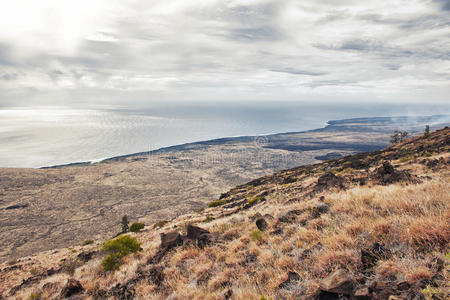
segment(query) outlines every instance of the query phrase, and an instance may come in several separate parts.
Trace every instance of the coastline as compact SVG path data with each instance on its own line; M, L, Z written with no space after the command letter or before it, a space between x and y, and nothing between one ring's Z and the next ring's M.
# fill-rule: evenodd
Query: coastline
M330 130L336 127L356 123L360 124L374 125L380 123L384 124L387 123L391 125L397 123L407 127L411 132L412 128L410 123L415 122L421 123L450 117L449 115L432 115L428 116L402 116L380 117L361 117L326 121L323 127L302 131L295 131L258 135L248 135L224 137L208 140L190 142L163 147L153 150L137 152L114 156L101 159L96 159L85 161L74 162L40 167L35 169L52 169L79 166L86 166L109 162L137 156L141 156L166 153L184 150L189 147L216 145L229 143L246 142L246 143L253 142L259 137L264 137L268 139L276 137L281 137L287 135L293 135L311 132L315 133ZM363 149L359 149L359 152L373 151L384 147L388 144L384 143ZM440 126L450 123L445 122L437 124Z

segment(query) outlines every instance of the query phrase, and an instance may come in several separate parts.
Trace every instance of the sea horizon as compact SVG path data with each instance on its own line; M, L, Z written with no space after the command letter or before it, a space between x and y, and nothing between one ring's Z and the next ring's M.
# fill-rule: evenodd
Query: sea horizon
M168 147L223 138L266 135L290 132L298 132L322 128L330 121L364 117L370 118L376 117L446 115L450 110L446 105L408 105L409 111L398 105L378 105L359 107L354 104L348 105L342 104L325 106L308 103L293 103L274 102L257 105L252 103L231 104L226 103L211 105L206 103L187 106L179 106L159 104L149 108L125 109L120 107L106 108L34 107L0 107L0 167L27 168L38 168L82 162L95 162L119 156L156 150Z

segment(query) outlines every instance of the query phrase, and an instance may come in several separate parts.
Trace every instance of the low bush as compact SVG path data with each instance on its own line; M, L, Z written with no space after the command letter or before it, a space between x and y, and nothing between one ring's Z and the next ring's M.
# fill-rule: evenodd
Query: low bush
M248 200L248 204L253 205L261 201L264 201L265 199L264 197L260 196L261 197L256 197L252 199Z
M210 202L208 205L208 207L215 207L223 205L227 203L227 201L223 199L222 200L218 200Z
M124 235L108 241L102 246L102 251L108 253L101 263L105 271L109 271L118 269L122 262L122 257L132 253L139 251L140 247L140 243L134 238L128 235Z
M87 245L92 244L95 242L93 240L89 239L90 240L85 240L83 243L83 245Z
M264 238L264 237L263 233L259 230L254 230L253 232L252 230L251 236L250 234L252 240L254 241L261 242Z
M204 222L206 223L210 222L214 220L214 218L208 215L205 219Z
M137 232L144 228L145 226L145 224L144 223L134 222L136 223L132 223L129 229L132 232Z

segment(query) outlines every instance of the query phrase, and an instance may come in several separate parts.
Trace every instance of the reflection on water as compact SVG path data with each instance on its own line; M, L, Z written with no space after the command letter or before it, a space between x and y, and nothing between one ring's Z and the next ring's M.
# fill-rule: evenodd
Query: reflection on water
M411 107L409 113L402 106L324 105L316 106L309 104L279 103L267 103L263 105L255 103L233 104L205 104L177 105L173 104L169 105L158 104L151 108L137 110L125 109L74 109L57 107L41 108L0 108L0 167L37 167L81 161L95 160L118 155L144 151L172 145L229 136L254 135L292 131L300 131L322 127L327 120L354 117L442 113L442 107L424 106Z

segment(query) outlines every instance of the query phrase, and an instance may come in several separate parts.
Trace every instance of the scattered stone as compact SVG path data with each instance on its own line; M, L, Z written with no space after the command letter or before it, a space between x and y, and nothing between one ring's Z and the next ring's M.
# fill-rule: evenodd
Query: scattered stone
M260 218L256 220L256 224L257 228L261 231L265 231L268 227L268 225L264 218Z
M354 294L354 298L357 300L369 300L370 298L370 292L368 287L361 287L357 289Z
M228 289L226 293L224 295L225 299L230 299L232 297L233 293L231 289Z
M353 278L349 275L347 271L343 269L338 269L338 270L329 275L329 276L321 281L320 286L321 290L332 293L347 295L352 294L354 285Z
M338 294L326 292L319 289L317 293L314 298L314 300L338 300L342 298L338 295Z
M289 289L296 285L301 278L299 274L295 272L289 272L288 274L288 278L278 286L278 289Z
M68 280L61 292L61 296L65 298L68 298L83 291L83 288L79 281L78 281L74 279L68 279Z
M319 218L321 214L327 213L329 210L329 205L325 203L319 203L319 204L313 207L311 213L311 217L314 218Z
M84 262L86 262L92 259L97 252L96 251L93 251L89 252L82 252L77 255L77 259L78 258Z
M301 210L290 210L281 214L278 219L280 222L291 223L295 221L297 216L301 214Z
M179 232L175 231L171 231L173 232L166 233L162 233L160 234L161 242L160 248L165 248L170 249L178 246L182 244L183 242L182 236L181 236Z

